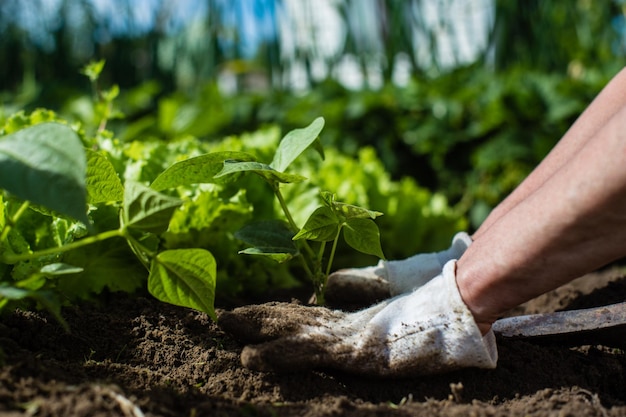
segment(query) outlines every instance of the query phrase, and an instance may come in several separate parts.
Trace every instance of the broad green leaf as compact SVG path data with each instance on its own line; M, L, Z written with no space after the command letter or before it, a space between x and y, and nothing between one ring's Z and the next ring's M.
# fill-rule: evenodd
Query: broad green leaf
M212 254L204 249L177 249L160 252L153 260L148 281L148 288L151 294L159 300L180 306L188 307L207 313L213 320L217 320L214 308L216 277L216 263Z
M122 201L124 196L124 188L116 172L114 167L107 157L100 153L92 150L86 150L87 160L86 183L88 199L91 204L95 204L107 202L115 202Z
M216 152L202 155L175 163L165 170L154 180L150 186L154 190L159 191L170 188L187 185L201 183L210 183L215 182L214 177L223 169L225 160L235 160L244 162L255 160L254 156L243 152L236 152L226 151L224 152Z
M324 118L318 117L307 127L290 131L281 141L270 165L274 169L280 172L284 172L287 167L303 152L313 144L315 143L320 133L324 126ZM320 149L319 142L315 149Z
M183 203L179 199L167 196L151 189L139 183L130 181L126 183L123 212L124 214L124 225L127 227L147 232L156 233L161 233L167 230L171 218L174 211Z
M319 207L313 212L300 231L294 236L293 240L304 239L324 242L334 240L339 232L339 220L333 211L327 207Z
M285 222L277 220L268 220L248 224L235 233L235 237L240 240L253 247L239 252L243 254L262 255L269 256L278 262L282 262L292 258L298 254L298 250L293 241L293 233L288 227Z
M363 253L377 256L382 259L384 259L384 255L380 243L380 235L378 227L371 219L353 218L347 220L343 227L345 240L348 245L357 250Z
M0 186L22 199L31 201L88 224L86 197L86 160L84 148L78 136L70 127L56 123L42 123L0 138Z
M304 181L306 178L299 175L282 173L274 169L270 166L259 162L237 162L225 161L223 169L214 178L219 178L228 175L245 172L252 172L259 175L271 184L279 182L282 183L295 183Z

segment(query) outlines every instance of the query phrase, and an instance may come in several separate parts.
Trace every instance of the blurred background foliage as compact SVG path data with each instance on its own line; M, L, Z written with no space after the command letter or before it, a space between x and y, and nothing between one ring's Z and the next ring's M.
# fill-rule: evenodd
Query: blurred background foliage
M421 207L403 208L397 216L406 219L435 209L450 220L434 232L411 234L402 245L394 234L388 237L389 257L401 256L441 246L457 228L476 228L488 213L539 162L603 86L625 64L625 6L622 0L524 0L24 0L0 2L0 97L0 122L13 113L45 107L88 126L98 126L89 82L78 70L91 60L106 59L106 67L100 81L103 86L119 85L121 93L114 103L120 118L108 124L122 142L155 140L169 142L191 137L212 143L277 124L284 131L307 125L318 115L327 119L321 141L352 160L382 165L374 171L396 185L411 180L394 198L413 192ZM341 180L351 175L344 160L323 177L341 189ZM401 223L382 217L387 229L402 234ZM397 206L370 208L393 212ZM369 194L377 193L373 182ZM388 206L390 201L373 200Z

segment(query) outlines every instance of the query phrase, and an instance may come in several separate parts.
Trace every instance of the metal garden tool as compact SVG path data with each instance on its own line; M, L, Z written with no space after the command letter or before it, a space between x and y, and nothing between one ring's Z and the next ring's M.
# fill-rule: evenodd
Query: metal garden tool
M626 301L620 303L599 307L549 313L527 315L500 319L494 323L493 330L498 337L510 339L522 339L539 343L554 344L565 344L570 346L589 345L601 345L623 349L626 349Z

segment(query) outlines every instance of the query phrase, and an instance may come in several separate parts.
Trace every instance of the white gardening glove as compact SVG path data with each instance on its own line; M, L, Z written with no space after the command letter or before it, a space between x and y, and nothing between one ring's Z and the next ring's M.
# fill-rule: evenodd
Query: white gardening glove
M363 310L350 313L319 307L280 303L241 307L229 312L219 312L218 323L223 329L246 343L255 343L245 347L240 355L243 365L252 369L264 371L292 371L315 368L328 368L375 376L409 376L440 373L467 367L494 368L498 359L494 335L491 331L483 337L457 288L455 274L456 260L446 264L441 274L413 292L403 294Z
M326 298L327 304L340 306L346 304L368 305L373 302L410 291L423 285L431 279L440 274L445 263L453 259L458 260L472 243L470 236L464 232L460 232L455 235L449 248L439 252L418 254L403 260L391 261L381 261L375 266L360 268L352 268L339 270L329 275L326 287Z

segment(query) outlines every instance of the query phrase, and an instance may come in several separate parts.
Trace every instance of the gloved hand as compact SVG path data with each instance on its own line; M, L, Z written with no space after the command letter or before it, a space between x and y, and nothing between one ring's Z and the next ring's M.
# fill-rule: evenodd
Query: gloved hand
M326 287L326 304L333 306L357 305L364 306L400 294L410 291L423 285L431 279L440 274L445 263L453 259L458 260L467 249L472 241L469 235L464 232L459 232L454 236L450 248L439 252L418 254L403 260L391 261L379 261L378 265L362 268L352 268L339 270L329 275Z
M456 261L452 260L444 266L442 273L418 289L386 300L367 309L350 313L319 307L280 303L241 307L229 312L219 312L218 324L225 330L246 343L255 343L245 347L240 355L243 365L252 369L266 371L291 371L314 368L328 368L375 376L409 376L439 373L467 367L494 368L498 359L494 333L490 331L483 337L457 288L455 275Z

